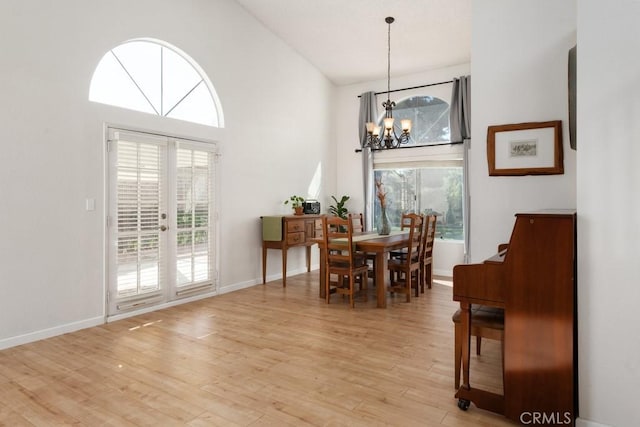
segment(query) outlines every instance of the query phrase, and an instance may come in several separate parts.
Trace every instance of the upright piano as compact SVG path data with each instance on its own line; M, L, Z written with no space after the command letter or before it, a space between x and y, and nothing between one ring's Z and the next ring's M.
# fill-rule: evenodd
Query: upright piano
M521 424L574 425L578 410L577 365L576 238L576 211L542 211L533 213L518 213L508 246L481 264L455 265L453 272L453 299L460 302L462 335L462 367L463 383L457 391L458 406L465 411L472 401L477 407L499 413ZM471 386L469 366L470 348L471 304L477 304L504 308L504 314L503 395L493 393Z

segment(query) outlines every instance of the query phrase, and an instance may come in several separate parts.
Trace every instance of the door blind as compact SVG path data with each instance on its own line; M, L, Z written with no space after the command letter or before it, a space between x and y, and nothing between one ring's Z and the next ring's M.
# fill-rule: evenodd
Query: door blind
M116 247L116 289L118 298L139 296L160 291L164 272L163 220L166 216L166 203L164 178L166 147L163 140L139 141L116 132L112 147L115 152L116 193L114 227Z
M214 222L212 218L213 198L213 186L215 159L215 152L197 147L197 145L179 142L176 153L176 209L177 229L176 238L177 242L176 265L176 286L182 289L195 286L199 288L204 285L213 285L212 275L213 271L212 263Z

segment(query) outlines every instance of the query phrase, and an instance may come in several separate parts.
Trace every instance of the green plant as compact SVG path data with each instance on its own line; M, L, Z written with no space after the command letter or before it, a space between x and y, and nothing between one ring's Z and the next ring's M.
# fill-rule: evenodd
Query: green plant
M301 207L305 200L305 198L300 196L294 195L293 195L289 197L291 198L285 200L283 204L289 204L291 201L291 207L295 209L296 208Z
M339 202L334 195L330 197L337 203L334 205L329 205L329 213L340 218L347 219L348 209L344 206L346 202L351 198L347 195L343 195Z

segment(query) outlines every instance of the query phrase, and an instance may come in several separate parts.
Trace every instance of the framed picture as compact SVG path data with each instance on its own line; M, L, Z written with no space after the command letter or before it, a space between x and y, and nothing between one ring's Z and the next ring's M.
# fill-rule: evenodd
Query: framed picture
M493 126L488 126L487 143L487 151L489 172L489 176L511 176L557 174L563 174L562 128L561 121L556 121L523 123Z

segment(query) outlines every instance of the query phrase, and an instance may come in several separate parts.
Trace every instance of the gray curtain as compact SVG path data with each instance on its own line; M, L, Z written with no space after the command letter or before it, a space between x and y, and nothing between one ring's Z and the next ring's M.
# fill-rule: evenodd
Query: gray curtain
M360 106L358 124L360 143L362 150L362 172L363 184L364 206L364 217L366 230L372 230L373 198L373 156L370 148L365 148L366 138L367 134L366 129L366 122L377 122L377 118L376 97L375 92L366 92L360 95Z
M450 118L451 142L464 143L464 148L463 163L464 191L463 210L465 235L464 248L464 263L471 263L470 240L470 214L471 196L469 184L469 151L471 139L471 76L462 76L453 80L452 96L450 106Z

